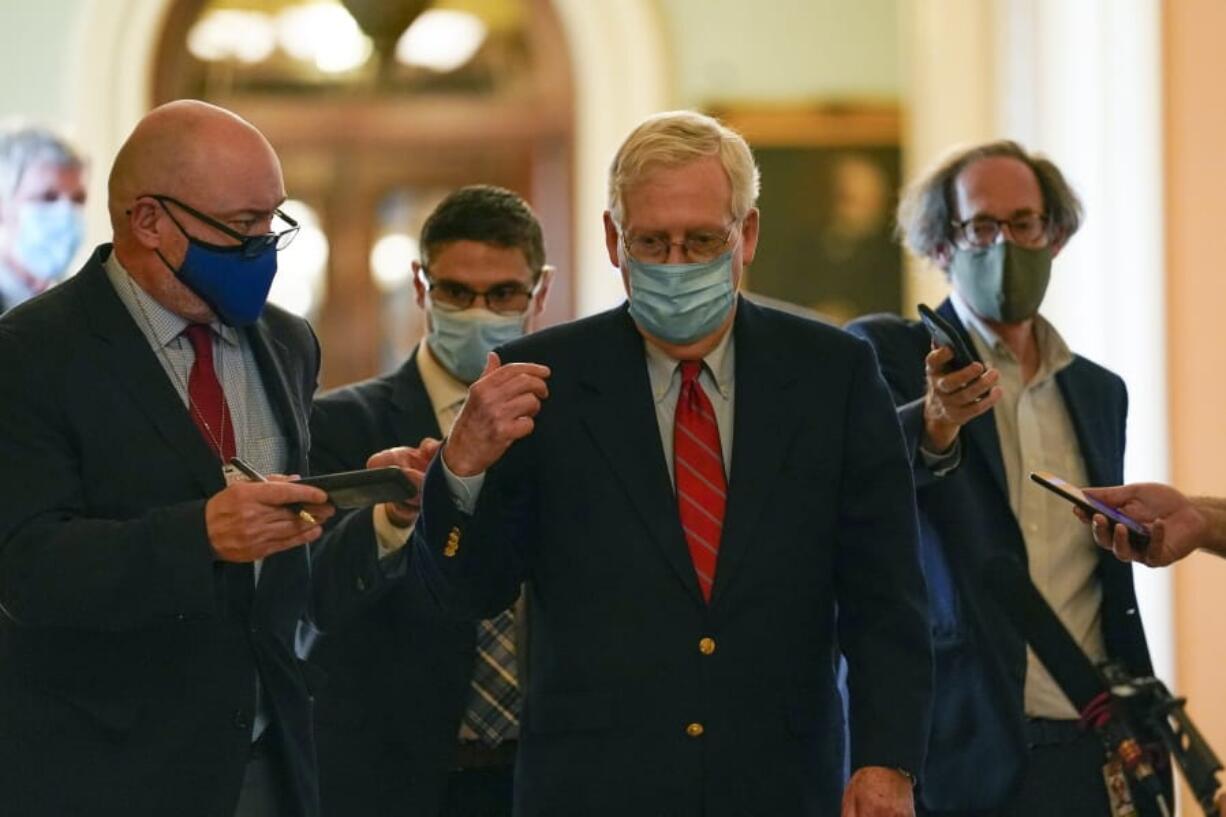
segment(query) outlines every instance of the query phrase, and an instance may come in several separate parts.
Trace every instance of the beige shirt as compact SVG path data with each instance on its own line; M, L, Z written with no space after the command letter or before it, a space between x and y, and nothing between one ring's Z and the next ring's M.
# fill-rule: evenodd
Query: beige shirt
M977 317L955 291L950 300L983 361L1000 372L1001 399L994 411L1011 506L1024 538L1032 580L1091 661L1097 663L1107 658L1101 623L1101 586L1095 575L1099 557L1088 528L1075 520L1066 502L1028 479L1031 471L1048 470L1079 486L1086 484L1086 470L1073 424L1056 380L1056 374L1073 362L1074 356L1055 328L1039 315L1033 324L1040 355L1039 369L1029 383L1024 382L1020 363L998 336ZM1024 695L1025 713L1031 717L1076 719L1076 710L1029 648Z
M468 386L451 375L433 356L424 338L418 345L416 364L442 434L447 434L459 413L467 396ZM384 505L375 505L373 513L373 522L381 559L402 548L411 535L412 527L404 528L395 526L388 518ZM417 445L418 441L404 441L409 445Z

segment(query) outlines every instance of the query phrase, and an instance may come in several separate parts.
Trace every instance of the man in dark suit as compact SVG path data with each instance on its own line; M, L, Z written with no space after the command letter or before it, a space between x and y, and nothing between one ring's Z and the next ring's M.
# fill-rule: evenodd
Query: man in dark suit
M350 622L314 642L309 660L328 675L328 683L315 699L324 815L331 817L381 817L393 814L423 817L509 817L518 720L517 629L514 613L500 611L496 619L477 624L446 618L423 596L399 585ZM317 398L311 424L313 470L330 471L389 465L420 469L447 432L491 349L534 328L544 306L553 269L546 266L541 226L527 204L510 190L478 185L451 193L426 220L421 234L422 262L412 262L418 304L427 315L427 336L397 371ZM387 504L375 507L373 523L388 550L405 544L417 513L416 505ZM486 696L507 700L508 716L489 723L482 716L490 707ZM477 644L495 637L507 648L495 661ZM492 686L479 671L493 667L501 678Z
M233 114L200 102L176 102L154 110L139 123L116 157L108 195L115 244L100 246L79 275L0 318L0 692L0 789L5 813L27 817L192 815L258 817L319 814L308 690L294 653L294 630L309 601L322 626L377 589L382 577L369 515L348 518L323 540L320 524L332 514L323 491L273 476L268 483L247 482L223 467L236 454L267 474L307 472L309 409L319 363L318 345L307 323L264 303L276 266L276 251L294 232L277 210L285 196L278 160L262 134Z
M735 293L758 240L757 171L745 140L710 117L679 111L650 118L632 132L613 161L605 224L609 258L623 270L629 305L528 337L491 356L426 479L410 568L426 593L455 614L479 618L506 607L526 581L530 646L515 795L518 815L828 815L838 813L843 781L843 718L834 678L837 649L850 661L852 776L844 796L844 814L874 817L912 814L911 774L920 768L928 717L931 663L910 474L889 396L866 345L830 327L753 305Z
M995 142L957 152L914 185L900 204L899 228L911 249L947 271L954 292L938 309L977 360L958 371L945 371L953 353L947 348L934 349L924 325L890 316L871 316L848 327L874 344L882 372L893 391L916 477L923 564L928 581L937 673L932 732L919 794L924 813L946 815L1110 815L1104 778L1105 755L1095 734L1080 729L1076 710L981 588L984 563L1003 554L1022 560L1041 592L1091 660L1116 659L1138 675L1152 673L1129 568L1099 551L1065 502L1027 479L1029 472L1047 469L1076 484L1113 485L1122 479L1127 397L1123 381L1113 373L1069 351L1055 328L1038 313L1049 280L1051 260L1080 226L1081 206L1056 165L1009 142Z

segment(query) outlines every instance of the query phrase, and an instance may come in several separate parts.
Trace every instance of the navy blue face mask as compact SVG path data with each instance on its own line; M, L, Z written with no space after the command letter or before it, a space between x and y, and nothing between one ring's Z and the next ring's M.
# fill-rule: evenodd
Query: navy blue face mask
M182 264L176 269L158 252L159 257L183 284L209 306L222 322L230 326L241 327L254 323L261 315L277 270L277 251L287 245L297 231L298 224L277 210L276 214L290 225L290 229L283 232L246 236L170 197L154 196L188 241L188 247ZM167 200L239 242L232 246L221 246L202 241L189 234L165 205Z

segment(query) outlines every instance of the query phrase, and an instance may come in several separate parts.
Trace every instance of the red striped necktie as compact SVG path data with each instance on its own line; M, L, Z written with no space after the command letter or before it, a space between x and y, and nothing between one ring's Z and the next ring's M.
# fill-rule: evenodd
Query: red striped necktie
M193 347L195 358L188 378L189 412L206 442L224 464L236 455L234 427L223 390L216 374L214 365L212 331L207 324L190 324L182 331Z
M674 418L674 467L679 516L703 597L709 602L714 580L726 503L726 483L719 430L712 405L697 380L703 366L701 361L681 361L682 382Z

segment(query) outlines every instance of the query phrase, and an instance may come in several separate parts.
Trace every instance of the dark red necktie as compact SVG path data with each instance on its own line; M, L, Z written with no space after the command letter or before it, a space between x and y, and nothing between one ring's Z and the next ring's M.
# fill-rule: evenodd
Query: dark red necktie
M206 324L191 324L182 331L194 348L195 358L188 378L189 412L206 442L225 464L236 455L234 427L222 387L215 372L213 352L212 329Z
M720 436L712 404L698 382L702 361L684 361L680 364L682 380L674 421L674 468L679 515L703 597L709 602L714 579L726 503L726 484Z

